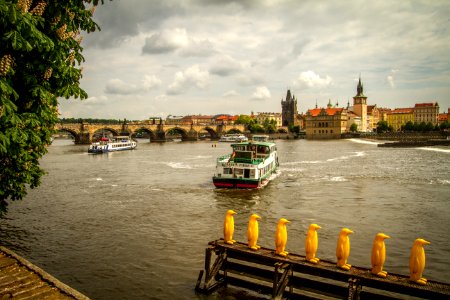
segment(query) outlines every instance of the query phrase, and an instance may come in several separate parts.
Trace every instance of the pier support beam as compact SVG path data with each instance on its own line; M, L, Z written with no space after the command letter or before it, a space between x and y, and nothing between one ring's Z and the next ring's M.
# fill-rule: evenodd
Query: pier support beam
M275 263L274 277L273 286L272 299L279 300L283 298L283 294L287 285L288 285L290 277L293 275L293 270L292 265L285 263ZM290 291L292 294L292 288L291 286Z
M205 271L201 270L197 281L196 290L208 294L217 288L225 284L226 278L226 270L223 277L219 281L215 280L216 276L224 263L225 263L227 258L227 254L226 250L219 251L212 247L208 247L205 251ZM217 256L211 268L211 258L214 251ZM200 288L202 277L204 273L205 276L203 288Z

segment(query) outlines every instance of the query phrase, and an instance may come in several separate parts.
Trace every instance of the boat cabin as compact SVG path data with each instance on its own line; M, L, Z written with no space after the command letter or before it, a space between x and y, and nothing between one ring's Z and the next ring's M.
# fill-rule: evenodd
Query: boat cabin
M262 160L268 157L270 153L276 150L274 145L257 143L259 144L247 143L240 144L232 144L233 151L232 158L235 162L250 163L256 159Z

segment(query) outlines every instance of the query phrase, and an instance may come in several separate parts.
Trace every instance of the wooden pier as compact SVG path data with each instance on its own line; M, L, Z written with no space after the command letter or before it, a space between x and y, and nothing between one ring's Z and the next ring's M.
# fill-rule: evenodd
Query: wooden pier
M4 247L0 246L0 299L79 299L87 300L89 298L61 282L43 270L16 254L12 251Z
M409 276L388 273L387 278L381 278L371 274L370 269L353 266L348 272L336 267L336 263L322 260L317 264L313 264L307 261L304 256L291 253L285 258L274 254L274 249L261 248L257 251L250 250L246 244L237 242L232 245L227 244L221 239L209 243L205 255L205 268L200 272L195 290L202 293L211 293L218 287L229 284L246 288L264 294L271 295L273 299L280 299L284 298L293 299L328 299L408 299L412 298L433 299L450 299L450 284L428 280L427 285L422 285L409 281Z

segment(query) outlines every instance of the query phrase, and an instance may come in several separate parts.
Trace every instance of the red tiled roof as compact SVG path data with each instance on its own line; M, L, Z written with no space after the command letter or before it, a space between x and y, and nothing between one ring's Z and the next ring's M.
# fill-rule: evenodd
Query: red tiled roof
M448 121L448 114L444 113L440 113L438 117L439 117L439 121L442 122L446 121L447 119Z
M432 107L437 106L437 103L436 102L433 102L429 103L417 103L416 102L415 107L427 107L431 106Z
M390 111L390 112L387 113L389 114L402 114L413 113L414 109L412 108L395 108L395 109Z
M339 112L340 113L342 113L343 109L344 108L326 108L328 109L324 109L327 115L331 116L334 115ZM323 109L324 108L317 108L315 109L311 109L307 111L312 115L310 116L318 116Z

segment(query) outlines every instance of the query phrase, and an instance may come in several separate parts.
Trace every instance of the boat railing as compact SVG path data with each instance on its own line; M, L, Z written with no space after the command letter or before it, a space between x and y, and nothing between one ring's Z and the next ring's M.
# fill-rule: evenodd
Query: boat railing
M232 154L226 154L228 155L224 155L217 158L217 161L221 161L227 159L229 159L231 155Z

